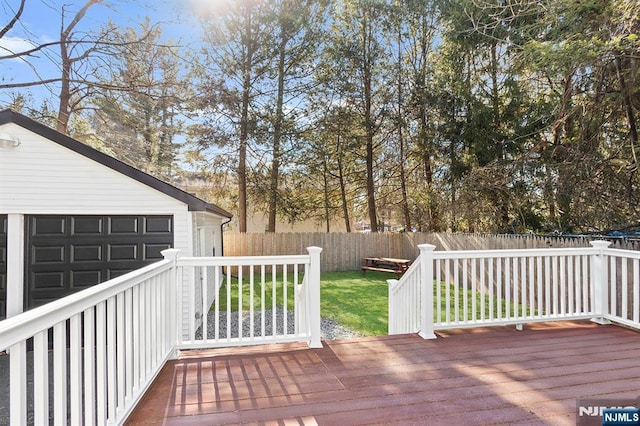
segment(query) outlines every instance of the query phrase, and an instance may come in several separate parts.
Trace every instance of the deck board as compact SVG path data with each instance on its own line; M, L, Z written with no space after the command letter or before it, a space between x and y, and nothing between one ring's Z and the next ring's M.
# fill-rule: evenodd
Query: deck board
M168 363L127 421L128 425L279 424L469 424L575 424L576 399L588 397L614 397L628 398L640 396L640 333L616 326L601 326L588 322L564 322L560 323L533 324L518 332L513 326L440 332L437 340L424 340L416 335L386 336L325 341L323 349L309 349L300 344L185 352L181 358Z

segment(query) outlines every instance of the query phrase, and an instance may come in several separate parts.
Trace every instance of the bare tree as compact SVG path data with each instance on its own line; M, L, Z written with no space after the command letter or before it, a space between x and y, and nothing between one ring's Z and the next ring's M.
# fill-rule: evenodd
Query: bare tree
M80 29L80 24L85 18L89 10L98 5L109 7L107 0L86 0L78 10L71 13L71 6L63 4L60 10L60 32L57 40L44 43L27 40L32 47L19 51L10 51L5 47L0 54L0 60L20 59L32 68L35 78L19 81L13 81L0 84L0 89L22 89L32 87L55 85L58 94L55 126L58 131L68 133L71 116L81 111L88 106L88 101L97 91L110 89L131 90L133 88L117 86L100 79L100 75L109 67L109 58L116 50L124 45L114 37L117 33L115 25L107 22L99 29L86 32ZM53 68L59 70L59 74L45 77L40 73L37 60L44 56L52 62ZM19 8L0 33L0 38L4 37L19 21L23 13L26 1L22 0ZM149 37L151 30L136 40L127 41L131 44L141 43Z

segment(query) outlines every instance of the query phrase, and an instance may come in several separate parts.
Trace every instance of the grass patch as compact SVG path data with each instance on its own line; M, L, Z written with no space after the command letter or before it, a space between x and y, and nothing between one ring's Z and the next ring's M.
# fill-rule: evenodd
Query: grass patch
M359 270L347 272L331 272L323 273L321 277L321 315L336 321L346 328L356 331L366 336L388 335L388 289L387 280L395 277L387 273L368 271L364 278ZM471 319L474 303L476 308L476 319L481 319L481 308L482 300L479 292L458 288L458 305L459 319L463 320L465 301L464 294L466 293L467 316ZM450 284L440 283L441 306L441 322L446 319L447 302L445 296L449 291L449 309L451 321L455 320L455 287ZM499 306L504 317L507 305L506 301L494 298L493 308L494 318L498 316ZM488 295L484 297L484 312L487 319L491 308ZM509 312L513 315L515 305L511 303ZM526 315L530 315L530 310L526 308ZM438 311L434 309L434 318Z
M285 293L282 275L276 275L274 282L272 275L267 274L267 279L264 285L264 309L268 310L273 308L275 298L275 306L283 306L285 298ZM248 278L244 276L242 284L242 311L249 311L253 300L253 309L256 310L262 309L262 293L263 289L258 277L256 277L253 287L249 284ZM237 312L239 307L239 300L238 281L237 277L232 277L230 281L232 290L230 296L227 295L227 278L225 277L224 283L221 288L219 294L219 307L220 311L226 311L229 305L232 312ZM287 278L286 298L287 302L287 309L291 310L294 309L294 283L290 274ZM215 307L215 302L212 306L212 311ZM300 276L300 281L302 280L302 276Z
M322 317L333 319L348 329L355 331L367 336L384 335L388 334L388 290L387 279L396 277L393 275L369 270L363 278L361 271L350 271L348 272L326 272L321 274L321 313Z
M326 272L321 274L321 316L336 321L344 327L366 336L388 335L388 289L387 280L396 276L386 273L370 271L363 277L361 271L349 271L345 272ZM275 283L269 274L264 285L265 309L272 309L274 298L277 306L283 306L284 288L282 276L275 276ZM450 297L450 319L455 321L455 286L440 283L441 298L441 321L445 320L447 305L445 295L448 290ZM468 317L472 315L474 301L476 308L476 317L480 320L481 306L480 294L466 289ZM242 284L242 310L249 311L251 302L251 287L246 279ZM237 278L231 278L232 290L230 297L231 311L237 311L239 304ZM253 310L261 310L261 283L256 282L253 287ZM287 290L288 310L294 310L294 284L291 276L288 276ZM220 291L219 310L227 311L227 288L225 284ZM463 320L465 290L458 289L458 298L459 319ZM507 305L505 301L494 298L494 317L497 316L499 304L504 315ZM484 302L484 312L487 317L490 310L488 294ZM509 308L513 316L514 306L512 302ZM438 313L434 308L434 316ZM528 316L530 310L526 309Z
M368 336L388 334L388 289L386 281L391 275L379 272L369 271L364 278L359 270L347 272L326 272L321 274L321 316L337 321L342 326ZM274 282L272 277L268 275L264 287L264 309L272 309L274 297L278 306L282 306L284 298L284 288L282 276L277 275ZM226 311L229 305L232 312L238 312L239 302L238 281L236 277L231 277L231 293L228 300L226 280L219 293L219 311ZM251 287L245 276L242 285L242 310L249 311L251 304ZM253 310L261 309L261 297L262 291L260 283L256 282L253 287ZM288 310L294 310L294 285L289 275L287 287ZM216 309L214 304L211 309ZM275 296L273 291L275 285Z
M475 319L478 320L482 319L482 298L481 293L473 290L458 288L458 321L473 320L473 308L475 303L476 312ZM521 304L507 303L505 299L498 299L494 293L493 297L493 306L491 306L489 294L485 292L484 299L484 319L489 319L491 310L493 313L493 318L506 317L507 305L509 309L510 318L516 315L516 306L518 316L527 316L531 315L532 310L527 306L523 308ZM449 304L449 317L452 322L456 321L455 312L455 285L440 282L440 294L441 298L440 305L440 321L445 322L447 318L447 306ZM438 311L434 305L434 320L437 321ZM466 297L467 317L464 316L465 298L463 298L466 293ZM437 293L434 287L434 300L437 300ZM449 291L449 303L447 303L446 294ZM534 315L538 314L538 310L533 310Z

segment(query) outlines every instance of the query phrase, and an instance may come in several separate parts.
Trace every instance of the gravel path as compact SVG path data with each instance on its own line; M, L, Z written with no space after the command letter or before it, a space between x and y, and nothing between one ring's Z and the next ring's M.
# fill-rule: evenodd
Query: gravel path
M324 340L330 340L340 338L359 337L361 334L347 329L331 319L321 318L321 338ZM275 317L277 334L283 334L284 330L284 313L282 307L277 307ZM219 312L219 338L227 338L227 312ZM215 333L215 313L210 311L207 318L207 336L214 339ZM232 312L231 316L230 331L231 337L238 337L238 332L239 320L237 312ZM251 322L250 313L244 313L242 319L242 335L246 336L250 335ZM254 312L254 335L262 335L262 317L260 312ZM273 327L273 321L274 317L272 309L265 311L265 326L266 334L269 334ZM289 334L294 332L294 313L288 310L287 315L287 330ZM202 338L202 327L196 331L196 339Z

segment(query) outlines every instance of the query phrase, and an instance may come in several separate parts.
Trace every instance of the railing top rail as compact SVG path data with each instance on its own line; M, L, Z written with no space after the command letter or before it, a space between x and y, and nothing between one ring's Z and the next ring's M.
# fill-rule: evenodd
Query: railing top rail
M310 255L283 255L279 256L234 256L212 257L179 257L177 262L179 266L216 266L239 265L246 266L267 265L296 264L308 264L310 261Z
M420 267L420 263L421 262L417 261L412 263L402 276L402 282L407 282L407 278L418 272ZM394 286L390 286L391 293L395 294L400 291L401 286L397 285L401 280L387 280L387 283L393 282Z
M29 338L39 332L47 329L58 323L71 317L158 274L170 269L173 261L163 260L78 292L4 320L0 322L0 351L8 348L14 344Z
M622 249L609 248L605 249L603 253L606 255L610 255L618 257L622 257L632 259L640 259L640 251Z
M531 257L551 257L560 256L583 255L591 255L597 253L598 250L592 247L586 247L582 248L547 248L525 249L519 249L471 250L445 251L434 251L433 254L434 259L449 259L478 258L508 258Z

